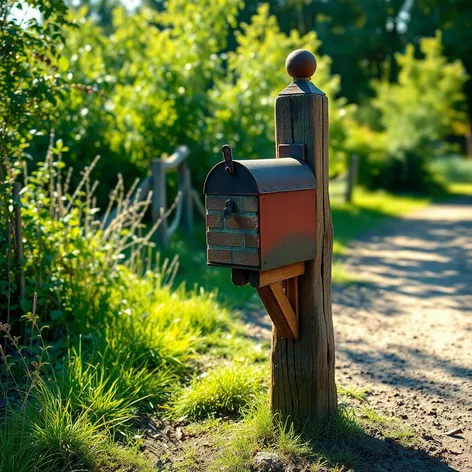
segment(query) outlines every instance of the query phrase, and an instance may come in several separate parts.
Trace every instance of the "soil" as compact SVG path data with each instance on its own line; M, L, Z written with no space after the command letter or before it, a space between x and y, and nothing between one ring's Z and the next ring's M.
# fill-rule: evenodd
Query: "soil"
M379 454L371 446L360 452L363 464L358 470L375 471L472 471L472 198L465 198L449 204L433 205L404 219L393 221L352 244L344 261L347 271L362 282L333 287L333 315L336 339L338 384L369 388L368 403L374 410L387 415L394 415L413 427L420 437L419 447L412 449L400 447L395 441L383 445ZM265 338L270 337L270 320L266 314L252 329L255 334ZM366 435L366 444L373 439Z

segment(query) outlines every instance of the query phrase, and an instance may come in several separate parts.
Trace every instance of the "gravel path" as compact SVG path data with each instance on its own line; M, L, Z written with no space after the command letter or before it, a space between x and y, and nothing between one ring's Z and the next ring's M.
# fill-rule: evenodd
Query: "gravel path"
M345 262L350 273L362 280L350 286L335 286L333 290L333 312L337 346L337 382L346 385L369 386L369 402L375 410L397 416L411 425L421 436L421 452L412 453L407 449L369 460L367 470L416 471L472 471L472 199L468 198L448 204L433 205L404 219L393 222L355 242ZM269 332L260 325L259 335L268 336ZM265 318L262 324L268 325L271 321ZM456 429L457 435L446 434Z

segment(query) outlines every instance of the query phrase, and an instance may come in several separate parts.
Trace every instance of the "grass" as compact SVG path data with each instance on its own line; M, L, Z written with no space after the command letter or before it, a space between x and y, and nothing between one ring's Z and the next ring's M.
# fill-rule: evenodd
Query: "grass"
M294 432L293 426L283 424L272 416L266 401L262 398L246 411L243 421L237 424L228 426L220 439L221 452L219 457L212 465L211 471L224 470L230 472L243 472L252 469L254 454L262 450L271 451L276 451L281 460L305 456L310 453L310 448L307 442L303 441L300 435ZM229 436L230 441L226 440Z
M472 182L468 182L470 183L449 183L447 187L448 188L448 192L452 195L463 196L472 196Z
M360 401L365 401L369 390L367 387L357 387L349 385L348 386L338 385L337 388L338 395L359 400Z
M361 423L365 426L373 426L377 428L377 431L381 438L385 439L386 438L392 439L406 447L410 447L414 445L419 441L419 437L411 427L411 426L405 423L398 418L391 416L386 416L379 413L367 405L361 411L359 415L361 419Z
M362 431L352 410L341 409L330 421L322 425L307 421L306 425L301 425L295 430L293 423L284 423L271 413L267 401L262 397L251 408L247 410L242 421L236 424L228 425L224 430L217 433L220 439L220 456L212 465L211 470L223 470L233 472L252 470L257 453L262 452L270 453L272 458L278 462L281 469L288 469L294 466L302 470L310 470L314 471L329 470L333 472L346 470L346 466L355 462L355 453L351 443L356 441Z
M181 390L175 395L176 399L173 409L173 416L180 418L190 418L197 419L238 413L252 403L261 392L263 388L261 368L251 365L234 363L221 366L195 379L190 386Z

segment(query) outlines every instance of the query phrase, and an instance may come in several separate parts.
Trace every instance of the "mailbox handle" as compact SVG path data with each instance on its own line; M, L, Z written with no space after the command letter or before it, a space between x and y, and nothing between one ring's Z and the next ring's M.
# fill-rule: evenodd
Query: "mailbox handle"
M234 171L233 162L232 149L230 145L226 144L224 145L223 145L221 149L222 151L225 163L225 171L230 175L232 175Z

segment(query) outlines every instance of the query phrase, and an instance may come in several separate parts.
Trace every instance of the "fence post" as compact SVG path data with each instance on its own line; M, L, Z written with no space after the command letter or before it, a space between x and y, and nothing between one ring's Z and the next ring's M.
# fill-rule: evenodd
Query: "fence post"
M153 159L151 163L152 185L153 192L152 197L152 220L154 225L158 221L161 216L167 209L166 192L166 171L163 159ZM162 219L160 224L155 233L156 242L159 248L165 249L168 245L168 233L167 229L168 225L166 219Z
M359 157L356 155L351 155L350 157L347 177L345 197L345 202L352 202L352 197L353 191L357 182L358 169Z
M287 71L294 81L278 95L275 105L276 147L277 158L279 144L305 144L305 161L315 173L318 187L316 191L316 215L307 215L307 218L316 218L316 258L306 262L305 273L299 277L299 340L282 339L273 330L271 364L271 385L270 394L272 411L280 414L282 421L304 422L308 419L322 420L337 409L337 396L334 375L335 352L331 300L331 275L333 232L328 190L328 98L309 80L316 69L316 60L310 52L298 49L289 55L286 63Z

